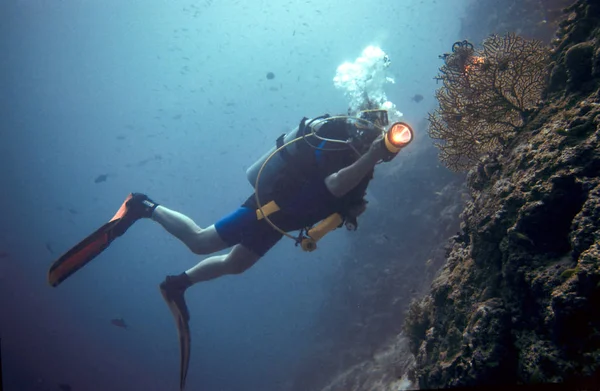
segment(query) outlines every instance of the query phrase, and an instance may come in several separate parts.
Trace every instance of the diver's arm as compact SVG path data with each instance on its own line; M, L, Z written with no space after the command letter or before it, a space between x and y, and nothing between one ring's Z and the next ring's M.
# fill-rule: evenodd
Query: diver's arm
M372 144L370 149L355 162L351 165L344 168L335 173L332 174L325 178L325 183L327 188L331 193L333 195L338 198L343 196L359 184L364 178L384 156L381 140L382 138L378 137Z
M325 178L325 184L331 194L338 198L343 196L359 184L367 173L368 173L372 170L379 159L376 159L374 155L369 151L351 165L342 169L337 172L332 174Z

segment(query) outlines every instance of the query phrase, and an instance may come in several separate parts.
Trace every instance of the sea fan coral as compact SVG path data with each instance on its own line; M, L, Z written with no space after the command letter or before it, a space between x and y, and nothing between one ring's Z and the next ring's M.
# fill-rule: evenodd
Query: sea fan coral
M538 106L548 78L547 65L549 61L549 50L539 41L527 40L513 34L503 36L493 35L484 41L482 49L477 50L467 41L454 43L453 53L441 56L446 63L440 68L441 75L436 78L443 81L443 85L436 93L440 108L429 114L429 136L434 139L443 141L435 144L440 150L440 160L453 171L463 171L469 169L485 154L497 149L515 134L518 129L522 126L527 115Z

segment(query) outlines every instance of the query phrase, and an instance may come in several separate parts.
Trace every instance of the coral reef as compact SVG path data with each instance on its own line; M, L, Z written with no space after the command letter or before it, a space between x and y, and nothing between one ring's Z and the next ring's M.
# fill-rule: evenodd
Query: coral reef
M307 341L307 353L287 391L324 390L380 391L468 384L508 384L556 380L563 369L563 380L580 369L592 373L595 353L593 310L596 255L591 249L598 247L598 191L591 188L599 171L596 98L592 94L566 89L571 74L565 59L566 49L589 40L593 5L581 1L577 7L569 9L551 53L551 94L544 98L549 103L539 112L523 117L523 128L509 144L504 155L488 154L468 174L468 187L473 199L464 212L461 232L455 236L450 249L445 248L446 238L458 231L457 213L463 208L463 175L451 176L445 168L436 166L437 150L416 151L386 167L385 186L396 186L396 192L373 189L374 196L356 234L350 256L331 279L330 297L323 302L322 315L315 326L322 332L314 341ZM472 5L485 14L469 13L466 18L482 21L486 29L482 36L460 34L474 42L481 42L490 32L512 32L549 43L557 28L549 23L529 23L538 16L522 19L515 5L541 3L541 0L476 0ZM591 78L580 85L592 90L600 74L600 51L594 46ZM408 303L427 292L436 273L432 291L409 308ZM549 4L571 4L570 0L542 0ZM575 175L575 182L552 178L555 173L561 178ZM577 328L571 333L567 323L576 319ZM405 371L415 374L408 385ZM404 333L399 335L402 320L406 319ZM581 352L583 359L572 358Z
M440 160L453 171L463 171L472 167L484 154L497 151L511 139L523 124L525 118L537 107L547 80L547 67L549 60L549 53L546 47L539 41L526 40L513 34L508 34L503 37L493 35L484 41L482 50L476 50L468 42L456 43L451 54L443 55L445 63L440 69L441 75L437 78L443 82L443 86L435 93L440 107L429 115L430 124L429 135L435 140L441 140L436 145L440 150Z
M455 237L446 263L427 296L413 303L405 322L405 331L416 359L415 379L421 388L440 388L471 385L509 385L522 383L563 382L582 387L597 388L600 377L600 318L596 315L600 302L600 81L597 67L600 48L600 5L597 1L580 0L567 9L570 14L561 27L552 50L552 74L544 108L525 119L522 129L503 154L489 154L468 173L468 185L473 199L464 210L461 233Z

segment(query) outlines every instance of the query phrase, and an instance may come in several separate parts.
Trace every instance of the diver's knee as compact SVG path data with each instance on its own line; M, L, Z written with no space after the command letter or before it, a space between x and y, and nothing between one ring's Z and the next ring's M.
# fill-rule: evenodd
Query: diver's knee
M188 246L193 253L197 255L206 255L210 254L215 251L213 246L205 235L198 233L191 242Z
M208 249L206 245L200 241L193 241L195 242L191 243L189 247L192 252L197 255L207 255L211 253Z
M246 271L249 267L250 266L245 263L241 262L230 262L229 269L229 274L233 274L237 275L241 274Z
M254 265L261 257L241 245L236 245L233 249L226 257L225 260L229 274L240 274L244 272Z
M215 231L211 233L209 229L204 229L195 233L193 238L190 242L188 246L193 253L199 255L207 255L215 252L223 248L220 240Z

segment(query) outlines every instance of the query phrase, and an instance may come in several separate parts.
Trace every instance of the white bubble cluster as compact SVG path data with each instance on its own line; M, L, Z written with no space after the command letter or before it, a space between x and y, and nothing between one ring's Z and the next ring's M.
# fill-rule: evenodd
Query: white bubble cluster
M396 106L388 100L384 90L384 86L389 83L394 84L394 79L388 76L387 69L391 63L386 53L380 48L376 46L367 46L362 53L353 63L346 62L337 67L336 75L333 79L335 87L343 91L345 95L349 100L349 108L354 113L374 105L372 108L388 109L390 121L398 120L403 114L396 110Z

